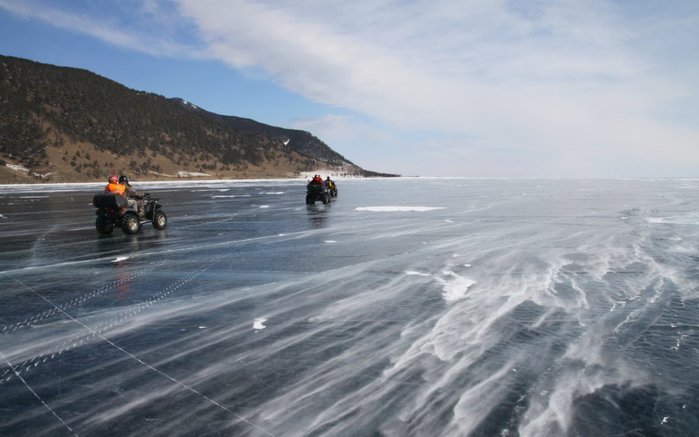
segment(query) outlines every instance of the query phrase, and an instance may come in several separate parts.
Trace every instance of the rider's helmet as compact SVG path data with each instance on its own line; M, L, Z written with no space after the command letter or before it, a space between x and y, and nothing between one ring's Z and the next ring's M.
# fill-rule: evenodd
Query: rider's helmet
M113 175L111 177L110 175L108 179L109 183L114 183L114 184L118 183L117 177Z
M119 178L119 183L126 184L128 185L129 183L128 177L125 175L121 175Z

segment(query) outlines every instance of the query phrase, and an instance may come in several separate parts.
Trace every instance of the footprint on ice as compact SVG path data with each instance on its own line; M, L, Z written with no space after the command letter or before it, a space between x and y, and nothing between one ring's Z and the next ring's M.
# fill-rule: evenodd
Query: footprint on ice
M253 329L257 330L261 330L266 328L267 327L263 324L268 320L265 318L256 318L254 321L253 325Z

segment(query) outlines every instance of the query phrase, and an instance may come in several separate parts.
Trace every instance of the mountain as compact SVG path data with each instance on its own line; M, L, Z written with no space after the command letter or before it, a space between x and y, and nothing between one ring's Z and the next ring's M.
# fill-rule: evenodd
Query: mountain
M212 113L183 100L130 89L118 83L86 70L43 64L20 58L0 56L0 183L33 181L37 178L54 182L103 180L110 174L125 174L140 180L166 178L206 176L219 178L288 177L319 170L329 173L362 176L396 176L364 170L345 158L309 132L272 126L249 119Z

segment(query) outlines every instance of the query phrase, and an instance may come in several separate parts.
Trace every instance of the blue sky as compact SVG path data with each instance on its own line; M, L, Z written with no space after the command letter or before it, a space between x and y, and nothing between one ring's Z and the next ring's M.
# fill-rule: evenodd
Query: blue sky
M595 0L456 0L450 1L340 0L70 0L0 0L0 53L53 64L85 68L132 88L185 99L212 112L252 118L266 124L309 130L351 161L367 169L423 176L625 177L699 176L699 2L664 0L613 1Z

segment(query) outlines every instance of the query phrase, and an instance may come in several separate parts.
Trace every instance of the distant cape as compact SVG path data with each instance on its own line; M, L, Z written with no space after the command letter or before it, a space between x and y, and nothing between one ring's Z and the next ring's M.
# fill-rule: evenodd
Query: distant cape
M315 171L337 175L366 176L397 176L365 170L356 165L309 132L267 125L250 119L212 113L184 100L131 89L87 70L50 65L14 57L0 56L0 183L48 181L53 182L72 182L102 180L110 174L127 174L139 179L208 178L255 178L292 177Z

